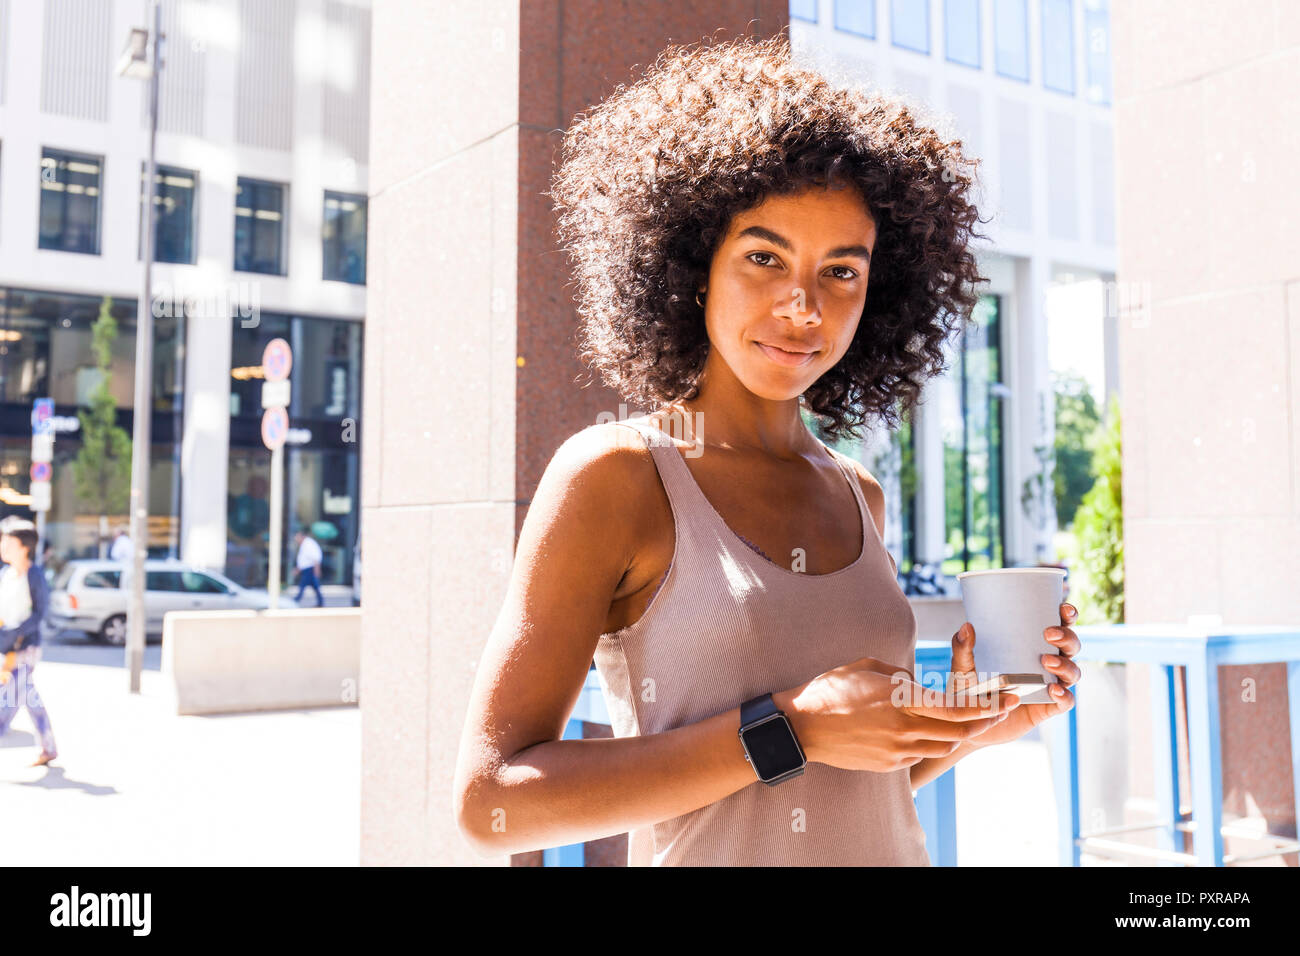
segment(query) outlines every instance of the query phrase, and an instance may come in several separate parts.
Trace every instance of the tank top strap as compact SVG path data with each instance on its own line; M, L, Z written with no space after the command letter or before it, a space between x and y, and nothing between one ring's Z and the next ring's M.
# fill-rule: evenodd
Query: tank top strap
M642 435L648 445L676 519L686 519L685 522L678 520L678 527L682 528L683 522L688 529L693 523L690 519L694 517L706 520L711 509L686 465L673 440L643 417L617 421L615 424L631 427Z
M839 466L850 486L858 506L864 534L870 535L873 531L878 536L870 510L861 488L861 484L856 471L849 462L847 457L823 444L831 457ZM867 529L868 522L871 526L871 531Z

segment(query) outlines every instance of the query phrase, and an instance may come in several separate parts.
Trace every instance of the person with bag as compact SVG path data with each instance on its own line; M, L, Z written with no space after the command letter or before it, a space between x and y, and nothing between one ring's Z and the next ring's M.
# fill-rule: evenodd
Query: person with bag
M47 766L58 754L49 716L32 680L34 669L40 655L41 627L48 605L48 586L42 570L33 559L38 543L37 532L28 522L20 526L10 525L0 533L0 558L6 565L0 572L0 654L4 655L0 668L0 737L6 733L20 706L26 707L41 741L41 753L30 766Z

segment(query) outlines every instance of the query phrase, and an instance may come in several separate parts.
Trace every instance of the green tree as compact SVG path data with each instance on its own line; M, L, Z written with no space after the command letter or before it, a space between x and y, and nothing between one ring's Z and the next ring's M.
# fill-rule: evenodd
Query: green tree
M126 431L116 425L116 405L110 389L112 345L118 334L117 324L111 312L112 300L106 296L102 301L98 319L93 323L91 348L100 374L99 381L91 395L89 409L78 410L83 445L72 463L76 496L82 511L99 515L101 556L105 546L108 516L125 513L129 503L131 472L132 442ZM147 415L149 409L136 410Z
M1087 582L1076 602L1072 588L1071 601L1079 610L1079 624L1122 623L1124 619L1124 559L1122 493L1122 445L1119 400L1112 395L1108 409L1109 421L1097 427L1093 460L1096 479L1074 516L1074 530L1077 538L1078 560Z
M1055 447L1054 494L1058 520L1064 528L1066 519L1072 520L1088 490L1092 487L1095 476L1092 471L1093 448L1100 420L1097 404L1084 377L1075 373L1055 374Z

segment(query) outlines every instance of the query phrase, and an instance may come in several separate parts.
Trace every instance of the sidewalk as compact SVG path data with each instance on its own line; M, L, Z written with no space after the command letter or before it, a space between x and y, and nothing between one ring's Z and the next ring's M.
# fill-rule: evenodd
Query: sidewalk
M178 716L167 709L161 672L143 671L140 695L129 694L127 672L121 667L44 661L35 668L36 684L49 710L60 754L49 768L27 768L38 752L28 714L23 709L0 742L0 803L9 819L24 823L8 829L3 855L6 866L43 865L92 866L188 865L197 866L358 865L359 856L360 784L360 710L348 707L212 716Z

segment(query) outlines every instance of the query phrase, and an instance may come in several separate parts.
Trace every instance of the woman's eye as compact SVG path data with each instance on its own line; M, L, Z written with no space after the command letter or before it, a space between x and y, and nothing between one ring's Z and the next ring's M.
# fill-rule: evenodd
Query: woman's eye
M772 254L764 252L755 252L750 254L747 258L751 261L760 266L768 266L774 258ZM853 269L843 266L833 266L830 271L841 270L847 275L835 275L834 278L844 281L851 281L857 278L857 273ZM754 257L761 257L761 261Z

